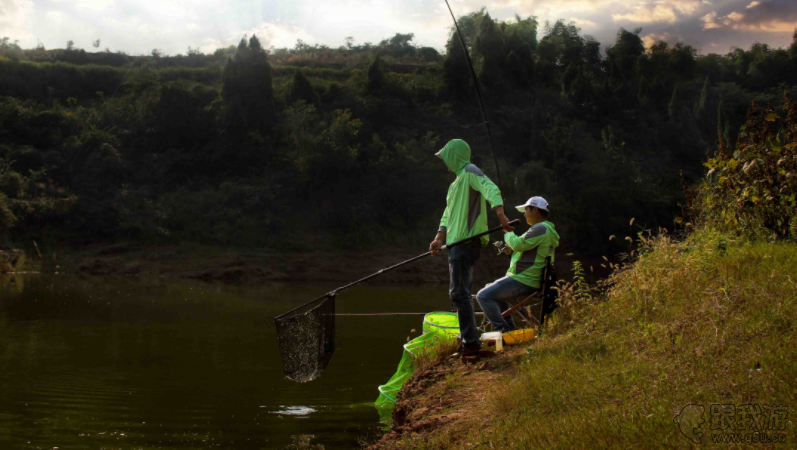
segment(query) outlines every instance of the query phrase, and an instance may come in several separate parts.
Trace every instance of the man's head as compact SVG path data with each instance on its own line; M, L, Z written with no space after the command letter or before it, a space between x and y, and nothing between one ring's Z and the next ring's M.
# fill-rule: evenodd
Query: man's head
M544 198L537 196L530 198L525 204L516 206L516 209L520 212L524 213L527 223L532 226L547 220L549 205L547 201Z
M448 142L445 147L436 153L435 155L441 158L452 172L457 173L467 165L470 163L471 154L471 150L468 144L464 141L460 139L453 139Z

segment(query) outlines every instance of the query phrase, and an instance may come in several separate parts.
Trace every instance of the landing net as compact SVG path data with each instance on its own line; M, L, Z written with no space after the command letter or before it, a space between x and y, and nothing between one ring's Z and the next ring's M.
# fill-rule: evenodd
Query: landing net
M335 348L335 296L328 296L275 318L275 322L284 372L289 379L299 382L308 382L317 378L326 367L331 359Z

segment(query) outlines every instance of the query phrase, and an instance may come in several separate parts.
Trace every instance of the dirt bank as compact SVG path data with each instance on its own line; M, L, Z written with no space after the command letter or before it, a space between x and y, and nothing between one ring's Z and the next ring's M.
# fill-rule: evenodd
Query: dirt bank
M476 364L464 364L457 358L448 358L437 365L415 374L403 387L399 393L393 415L394 421L391 431L369 447L370 450L381 450L399 448L414 448L427 441L430 436L444 434L455 437L460 434L457 430L487 426L491 419L484 414L492 390L506 383L517 373L519 357L527 352L528 345L521 345L507 348L505 352L499 353ZM457 443L452 441L452 447Z

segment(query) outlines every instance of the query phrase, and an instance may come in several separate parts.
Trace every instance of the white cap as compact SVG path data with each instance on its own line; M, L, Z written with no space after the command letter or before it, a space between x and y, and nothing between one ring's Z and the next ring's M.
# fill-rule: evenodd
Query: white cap
M530 198L526 203L522 205L516 206L516 208L519 212L524 213L526 208L524 207L529 206L538 208L542 210L549 211L549 207L548 203L544 198L537 196Z

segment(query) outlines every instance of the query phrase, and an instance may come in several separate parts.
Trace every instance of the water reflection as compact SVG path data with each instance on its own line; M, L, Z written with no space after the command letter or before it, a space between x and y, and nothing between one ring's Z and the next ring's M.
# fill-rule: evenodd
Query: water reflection
M254 287L239 287L158 279L146 280L51 275L0 277L0 449L27 446L70 448L114 446L176 448L214 446L244 448L277 448L293 443L292 436L315 435L313 443L322 443L328 448L352 448L360 437L378 434L378 415L370 404L376 397L376 386L385 382L394 372L410 329L420 329L421 316L339 317L335 357L319 380L302 385L283 378L272 317L329 290L335 286L277 284ZM358 288L338 298L338 313L430 310L448 308L445 287L380 287Z

